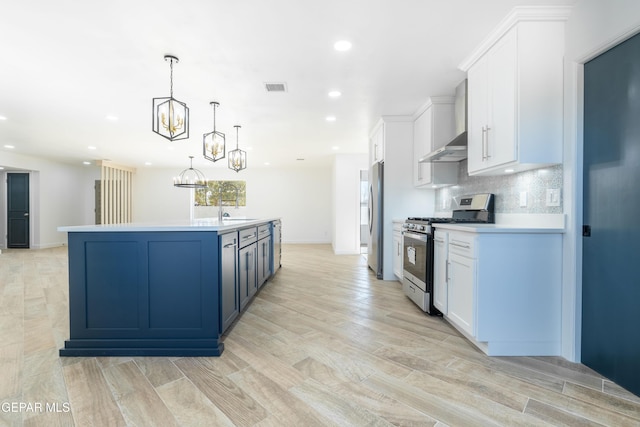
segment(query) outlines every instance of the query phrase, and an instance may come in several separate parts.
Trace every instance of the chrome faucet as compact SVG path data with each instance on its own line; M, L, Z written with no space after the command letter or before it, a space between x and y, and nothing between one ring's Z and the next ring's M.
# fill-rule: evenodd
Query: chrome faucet
M229 214L223 211L222 199L222 195L225 188L229 186L235 190L235 208L238 209L239 203L239 192L238 188L234 185L228 182L224 182L220 187L219 192L218 207L219 205L218 216L218 221L221 222L225 217L229 217Z

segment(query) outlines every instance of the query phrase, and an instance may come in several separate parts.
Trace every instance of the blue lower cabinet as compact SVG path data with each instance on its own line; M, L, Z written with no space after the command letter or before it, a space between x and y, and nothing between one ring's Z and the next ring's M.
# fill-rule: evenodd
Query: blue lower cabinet
M220 316L220 285L219 265L221 247L216 232L70 232L68 236L69 244L69 284L70 338L60 352L60 356L220 356L224 347L219 338L222 330L221 321L230 319Z
M240 311L240 303L238 265L238 231L221 235L219 239L220 249L220 260L219 264L220 278L220 333L224 333L238 316Z

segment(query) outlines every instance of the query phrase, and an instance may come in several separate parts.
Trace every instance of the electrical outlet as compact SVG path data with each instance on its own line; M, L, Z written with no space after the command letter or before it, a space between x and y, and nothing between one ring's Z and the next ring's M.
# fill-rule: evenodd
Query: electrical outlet
M520 194L520 207L526 207L527 205L527 192L525 191L521 191Z
M551 207L556 207L560 206L560 189L547 189L546 194L546 206Z

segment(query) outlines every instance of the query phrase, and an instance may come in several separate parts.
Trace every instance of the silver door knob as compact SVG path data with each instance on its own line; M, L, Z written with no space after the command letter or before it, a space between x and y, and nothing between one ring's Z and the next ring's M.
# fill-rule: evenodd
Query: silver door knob
M25 218L26 217L30 216L29 215L28 211L27 213L24 213Z

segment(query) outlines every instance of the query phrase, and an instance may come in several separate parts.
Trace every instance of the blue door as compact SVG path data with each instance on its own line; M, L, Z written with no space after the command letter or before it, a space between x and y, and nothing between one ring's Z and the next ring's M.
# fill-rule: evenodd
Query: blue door
M640 36L635 36L585 64L584 151L584 195L582 337L582 362L635 394L640 395L640 222L638 216L640 212Z
M10 248L29 248L29 173L7 173L7 247Z

